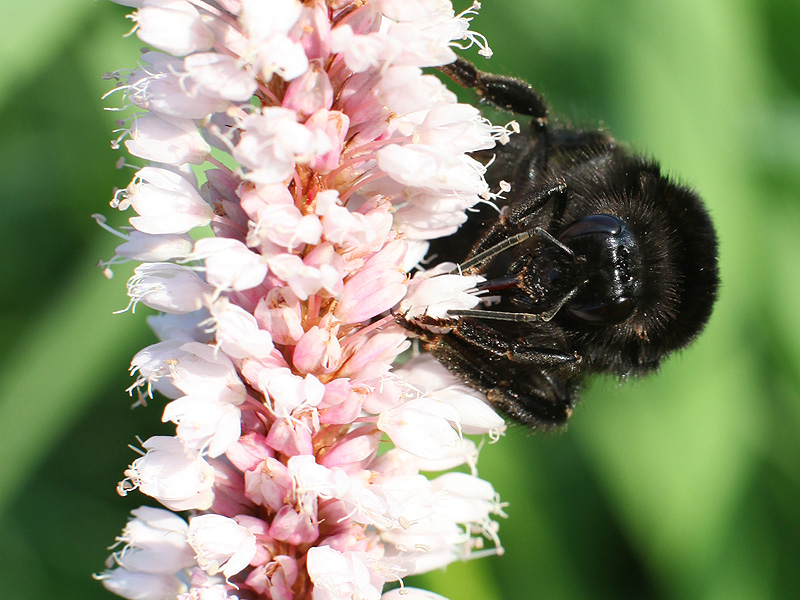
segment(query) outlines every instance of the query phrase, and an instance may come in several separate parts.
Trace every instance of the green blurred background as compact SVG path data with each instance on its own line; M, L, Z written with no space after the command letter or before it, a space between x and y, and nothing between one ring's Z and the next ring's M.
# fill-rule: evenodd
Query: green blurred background
M800 597L800 282L797 265L800 243L800 3L783 0L561 0L510 0L486 3L472 27L488 36L496 55L489 63L469 52L482 69L525 77L546 95L555 113L581 124L602 124L635 148L651 153L705 196L720 232L723 286L720 301L705 335L690 349L668 361L659 376L619 386L615 381L595 381L565 433L533 435L515 426L500 443L484 448L479 469L509 504L500 532L506 555L452 566L414 582L457 600L555 598L751 599ZM142 496L118 498L114 487L134 454L126 445L170 429L160 424L160 408L130 410L127 365L132 355L151 340L141 314L110 314L126 305L124 267L109 283L93 265L117 244L88 217L95 211L113 215L108 205L114 186L126 186L131 172L114 170L118 154L108 148L115 115L105 111L103 72L134 65L140 42L121 37L130 27L124 8L102 0L37 0L36 5L0 0L0 132L0 193L5 211L0 223L1 322L5 342L0 348L0 597L11 600L114 598L90 577L102 569L107 549Z

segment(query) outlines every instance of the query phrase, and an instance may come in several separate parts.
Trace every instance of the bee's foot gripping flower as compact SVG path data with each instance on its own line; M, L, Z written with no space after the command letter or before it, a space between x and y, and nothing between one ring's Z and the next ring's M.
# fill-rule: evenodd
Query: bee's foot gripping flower
M465 219L465 211L489 196L482 165L467 153L490 148L504 135L422 69L454 61L453 46L484 42L467 28L469 11L456 16L448 1L402 0L117 0L137 9L132 16L138 36L151 47L133 72L115 75L126 106L141 109L124 124L119 140L132 155L148 161L111 205L136 212L113 261L141 261L128 285L132 306L141 303L164 313L149 320L160 341L136 354L131 365L140 395L156 390L170 399L162 418L176 424L176 435L149 438L118 488L123 495L137 488L171 510L142 507L134 512L101 579L107 588L126 598L226 599L379 599L384 585L476 554L501 551L492 515L503 514L492 486L475 475L476 445L462 434L498 434L504 423L480 398L425 355L393 371L390 363L409 346L406 332L385 316L409 291L408 271L424 256L429 239L453 233ZM394 591L383 598L434 598L425 591ZM443 471L463 465L468 472L448 472L429 479L420 473ZM197 240L191 231L205 226L215 235ZM169 511L189 511L188 521Z

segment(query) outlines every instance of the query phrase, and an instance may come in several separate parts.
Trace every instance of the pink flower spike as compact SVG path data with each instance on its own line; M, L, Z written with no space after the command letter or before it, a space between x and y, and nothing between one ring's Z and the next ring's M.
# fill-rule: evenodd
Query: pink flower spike
M482 164L471 155L509 134L489 125L474 108L457 104L455 96L426 69L455 59L451 46L482 41L467 28L473 8L457 16L448 0L115 0L134 9L139 36L162 51L143 51L138 68L115 74L123 109L139 110L117 133L113 144L148 162L111 204L122 211L132 207L129 226L113 233L125 240L105 267L128 260L138 261L128 285L131 307L140 302L162 313L147 319L160 341L138 352L130 365L141 406L154 390L167 398L162 419L175 424L175 436L150 437L118 487L122 495L137 489L173 511L190 511L190 523L164 509L138 509L99 580L122 597L185 600L380 600L385 583L464 559L501 551L492 517L502 513L493 488L476 477L478 443L462 437L464 431L499 436L503 423L479 395L420 357L393 371L392 364L411 343L395 316L447 318L449 310L476 305L475 279L450 275L450 267L433 267L411 279L409 273L424 261L431 239L455 232L477 203L490 198ZM422 473L459 467L470 473L431 480ZM421 591L409 591L412 600L442 600Z

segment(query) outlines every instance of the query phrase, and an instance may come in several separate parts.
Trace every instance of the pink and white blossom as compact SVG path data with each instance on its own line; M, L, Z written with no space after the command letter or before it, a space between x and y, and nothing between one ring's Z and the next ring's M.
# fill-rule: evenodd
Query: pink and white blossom
M391 363L410 346L409 334L395 323L391 313L446 320L449 310L471 308L483 300L474 292L479 279L454 274L452 264L414 273L431 239L455 232L473 206L494 197L484 178L485 165L469 155L506 139L508 130L495 127L423 69L453 62L455 49L477 45L490 55L485 39L468 29L475 7L456 15L448 0L307 0L114 0L132 8L136 34L149 46L136 70L116 75L123 105L135 114L121 122L118 139L133 156L149 161L114 198L112 207L132 211L129 228L114 233L125 240L105 268L126 260L140 261L127 285L132 308L141 303L162 313L148 319L159 340L136 354L130 367L142 405L154 390L167 398L161 420L175 424L175 435L148 438L117 489L123 495L137 489L173 511L189 511L188 521L164 509L137 508L100 578L108 589L126 598L330 600L433 599L439 596L419 590L382 592L385 584L459 560L502 551L493 517L503 513L495 490L476 475L478 445L465 434L500 436L504 423L483 399L429 357L416 357L397 369Z

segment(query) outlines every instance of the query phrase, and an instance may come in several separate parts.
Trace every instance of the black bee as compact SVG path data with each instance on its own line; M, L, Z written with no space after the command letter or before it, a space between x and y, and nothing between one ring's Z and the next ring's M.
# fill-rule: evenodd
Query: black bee
M467 222L457 234L434 243L431 250L442 259L458 261L464 274L479 274L487 279L478 288L496 302L473 310L451 311L446 322L423 318L409 321L399 315L400 322L417 333L426 349L470 385L485 392L492 403L513 418L538 429L565 424L577 400L576 394L587 376L600 372L624 377L654 371L669 352L685 346L697 336L709 318L718 288L717 240L709 215L695 192L666 178L655 161L630 152L605 132L549 124L546 104L531 86L521 80L482 72L466 60L461 59L441 69L459 84L475 90L483 99L502 109L531 117L529 130L494 150L497 158L486 176L491 185L505 179L513 186L499 213L485 208Z

